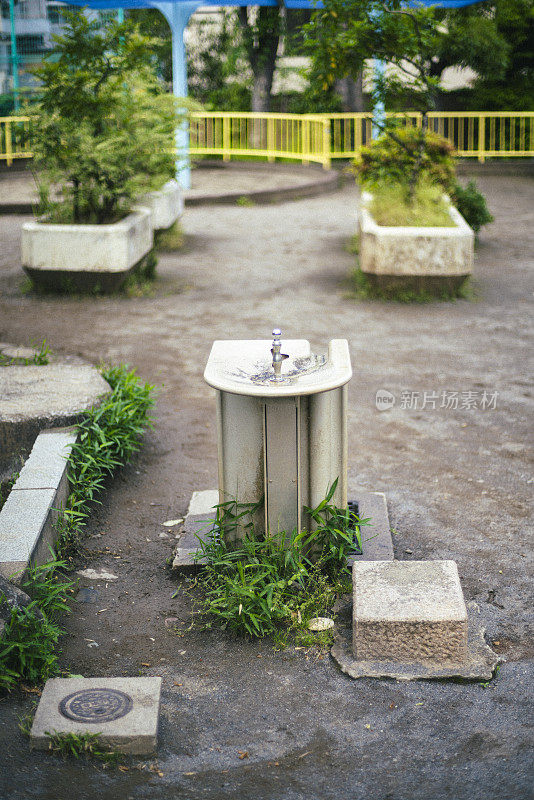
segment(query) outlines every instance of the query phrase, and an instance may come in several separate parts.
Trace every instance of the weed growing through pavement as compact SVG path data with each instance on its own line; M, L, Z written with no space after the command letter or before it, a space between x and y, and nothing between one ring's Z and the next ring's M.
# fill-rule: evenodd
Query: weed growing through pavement
M421 304L440 301L448 302L460 299L472 300L472 288L468 278L459 286L451 288L445 286L436 291L429 291L422 288L392 284L391 286L377 286L358 266L352 273L349 280L350 289L346 296L350 298L373 300L402 303L417 303Z
M155 232L155 246L157 251L164 252L173 252L179 250L183 247L185 241L185 237L183 229L177 220L172 226L165 230Z
M315 509L306 509L316 527L310 531L282 532L276 535L256 533L253 519L261 506L230 501L219 505L214 526L201 543L195 558L202 563L202 570L196 582L202 593L200 611L207 621L206 626L214 624L233 632L254 637L272 636L277 647L284 647L293 638L296 644L307 646L318 644L324 646L332 640L330 632L311 633L308 628L309 620L319 616L332 616L335 602L339 596L350 591L350 575L346 558L361 549L359 528L370 520L360 520L351 511L337 508L331 501L337 485L337 479L323 501ZM242 538L234 542L237 530Z
M9 618L6 622L0 646L0 688L9 689L15 684L21 681L31 684L41 683L58 673L58 657L56 651L56 645L63 630L58 623L62 614L69 611L69 599L74 583L66 579L62 571L65 566L65 562L56 560L38 567L31 567L19 586L32 600L26 607L13 607ZM5 596L0 594L0 603L7 601Z
M18 357L12 358L0 353L0 366L12 366L16 365L20 366L41 365L47 365L49 362L49 354L50 352L45 339L31 357ZM34 347L33 341L31 346Z
M74 733L66 733L54 731L50 732L46 731L46 736L49 737L49 750L55 754L65 758L70 757L79 758L84 756L90 758L100 761L106 766L114 766L123 760L123 754L115 749L111 748L101 741L101 733L92 733L88 732L76 734Z
M485 689L492 687L494 687L496 681L499 675L500 669L500 665L497 665L494 670L492 677L488 681L484 682L480 682L480 686Z
M106 480L118 469L127 463L139 448L142 435L151 422L148 413L154 401L154 386L141 383L134 370L129 370L126 364L102 369L102 375L112 388L111 394L102 404L87 411L77 426L78 440L73 446L68 462L68 472L70 492L65 508L61 510L57 525L59 537L56 547L57 553L63 556L79 538L89 515L92 503L97 502Z

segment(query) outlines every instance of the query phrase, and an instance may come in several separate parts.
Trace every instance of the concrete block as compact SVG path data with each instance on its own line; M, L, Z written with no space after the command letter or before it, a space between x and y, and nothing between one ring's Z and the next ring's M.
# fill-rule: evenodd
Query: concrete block
M363 561L353 564L353 656L359 661L415 662L420 661L449 662L464 662L467 657L467 613L456 565L453 561L369 562Z
M362 553L348 558L348 564L352 565L355 561L393 561L394 555L386 497L384 493L352 488L349 493L350 499L358 505L358 514L361 519L370 519L369 525L361 527Z
M182 215L184 206L183 191L179 184L175 180L171 180L164 185L161 190L150 192L140 198L140 204L150 209L152 216L152 227L156 230L167 229Z
M47 289L62 290L87 291L97 286L104 291L112 291L120 287L129 272L151 250L153 243L152 214L149 208L137 207L134 211L118 222L111 224L53 224L35 221L24 223L22 227L22 266L33 281Z
M199 539L206 535L211 528L216 518L216 511L214 507L219 504L219 490L194 491L190 502L184 525L184 531L178 543L173 562L173 568L186 568L195 566L194 554L198 551L200 546Z
M162 678L158 677L125 678L59 678L49 679L44 688L33 723L30 735L31 748L48 749L49 743L48 731L68 734L101 733L101 742L128 754L150 754L155 752L157 744L157 732Z
M22 267L45 270L116 272L127 270L141 259L152 247L152 234L151 213L149 209L140 207L118 222L110 224L54 224L36 221L24 223L22 227Z
M13 490L57 488L63 478L66 468L66 462L70 454L71 449L77 437L74 427L65 429L54 429L41 432L36 440L29 457L21 470Z
M55 539L54 523L57 519L57 513L54 509L56 501L56 491L51 489L27 489L10 493L0 513L0 573L5 577L9 577L12 563L24 563L25 567L30 560L42 563L42 556L45 556L44 560L49 560L48 545L52 546Z
M54 428L75 423L83 411L99 404L110 391L110 387L95 367L88 365L49 364L40 366L15 366L3 367L0 371L0 469L10 468L16 455L26 448L31 449L40 430Z
M452 227L429 227L383 226L377 224L367 207L373 197L369 193L363 192L359 214L359 257L361 270L365 273L380 276L427 276L442 277L467 276L472 272L474 255L474 233L459 212L453 206L449 206Z

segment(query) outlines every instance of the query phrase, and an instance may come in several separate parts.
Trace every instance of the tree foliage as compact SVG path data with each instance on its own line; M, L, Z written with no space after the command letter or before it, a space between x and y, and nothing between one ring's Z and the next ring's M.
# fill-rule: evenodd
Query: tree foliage
M314 14L306 30L306 49L312 59L312 74L326 92L339 78L358 76L366 59L373 57L393 63L397 69L375 88L392 107L431 109L448 101L440 87L441 76L447 67L469 67L478 74L472 88L456 93L463 108L497 109L506 108L511 110L530 109L534 104L534 7L531 0L502 0L480 3L460 9L426 8L402 5L400 0L324 0L323 7Z
M128 210L132 200L142 192L159 187L172 176L174 168L174 130L178 120L174 98L165 92L150 63L152 41L140 33L132 23L89 21L82 12L65 12L67 23L63 35L56 37L56 46L50 57L34 72L42 83L41 99L30 110L35 116L32 140L43 210L59 221L90 222L102 223L112 221ZM60 187L60 202L50 202L48 188L52 184Z

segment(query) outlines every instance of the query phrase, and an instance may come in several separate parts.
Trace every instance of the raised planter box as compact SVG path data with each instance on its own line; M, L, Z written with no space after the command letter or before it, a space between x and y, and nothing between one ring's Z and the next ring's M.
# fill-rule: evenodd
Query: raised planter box
M183 192L179 184L174 180L170 180L165 184L161 190L148 193L140 198L140 204L144 207L149 208L152 213L152 227L156 230L168 229L174 222L180 218L183 212L184 205Z
M99 225L69 224L56 224L34 221L25 223L22 227L22 267L37 286L47 289L56 290L90 291L98 288L103 291L113 291L119 288L135 265L149 252L153 245L152 211L148 208L138 207L118 223Z
M388 288L398 285L415 284L420 288L445 287L456 288L472 273L474 252L474 233L457 209L449 204L449 213L454 224L450 227L391 227L378 225L367 208L373 197L369 192L363 192L359 214L359 254L361 270L379 287Z

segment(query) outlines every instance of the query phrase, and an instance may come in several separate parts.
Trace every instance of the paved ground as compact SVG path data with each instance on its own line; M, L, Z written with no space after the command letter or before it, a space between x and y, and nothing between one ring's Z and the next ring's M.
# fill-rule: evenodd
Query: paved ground
M149 674L164 676L160 756L145 769L103 773L91 765L59 762L40 753L28 758L27 742L17 730L17 715L31 707L30 698L14 696L0 702L0 798L7 800L86 798L292 800L443 800L522 800L533 796L530 678L532 670L529 503L533 486L528 446L532 425L531 347L534 252L534 181L510 177L479 179L497 221L483 232L476 260L475 301L417 306L388 305L348 299L344 282L354 263L345 246L355 228L357 193L352 186L330 196L273 206L196 208L184 214L187 248L162 257L156 298L40 299L21 293L18 242L21 217L0 217L0 339L23 344L46 337L52 350L135 364L142 376L160 386L156 425L138 459L115 481L92 522L85 566L110 568L120 579L99 587L97 604L76 604L64 643L63 663L83 675ZM397 558L453 558L458 564L466 598L476 600L488 629L488 641L508 659L493 685L348 680L329 658L292 649L276 654L268 643L250 644L214 631L191 630L176 638L164 626L170 615L189 624L190 600L164 563L173 549L161 522L184 515L192 491L216 486L215 403L201 377L213 338L266 338L275 324L288 336L309 338L318 349L332 337L348 338L355 372L349 390L350 481L388 493ZM438 392L437 408L402 408L401 392ZM375 392L384 387L398 398L393 410L381 413L375 409ZM478 408L440 408L442 392L461 392L459 406L475 399ZM491 407L481 409L484 390Z
M244 164L218 162L217 166L209 167L205 164L193 167L191 175L191 187L185 194L186 202L198 203L208 198L227 195L244 196L260 191L266 192L295 191L315 181L321 183L327 179L324 171L318 167L304 169L286 164L268 165L264 163L252 164L246 169L241 168ZM0 172L0 213L3 206L9 206L21 204L33 204L38 202L38 194L35 180L30 168L13 171L7 170Z

